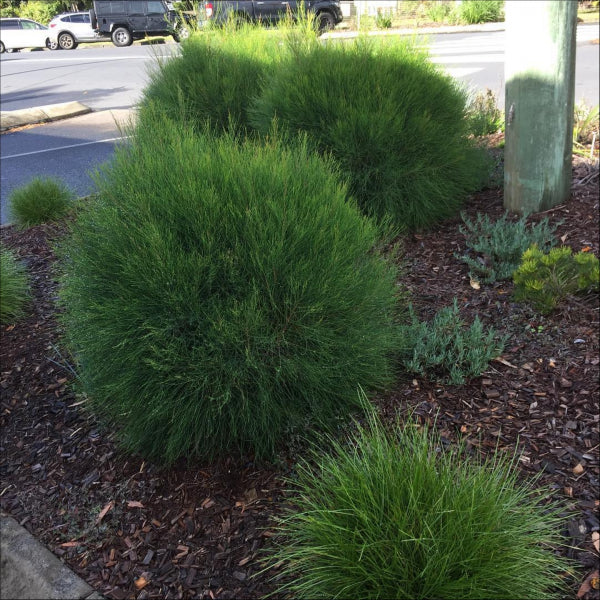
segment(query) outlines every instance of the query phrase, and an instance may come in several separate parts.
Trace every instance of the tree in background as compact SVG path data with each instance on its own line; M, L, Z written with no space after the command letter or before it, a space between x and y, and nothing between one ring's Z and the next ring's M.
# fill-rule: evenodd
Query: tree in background
M28 1L24 0L0 0L0 16L5 17L18 16L30 18L46 25L55 15L65 12L73 12L81 10L89 10L92 6L92 0L81 0L77 1L67 0L56 0L50 1L32 0Z

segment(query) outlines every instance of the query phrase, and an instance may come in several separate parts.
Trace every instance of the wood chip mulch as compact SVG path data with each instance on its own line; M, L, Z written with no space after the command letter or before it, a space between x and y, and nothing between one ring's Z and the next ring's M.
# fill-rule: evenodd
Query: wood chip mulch
M255 465L252 461L230 460L218 464L178 465L167 470L120 452L116 442L85 409L86 398L77 392L73 368L62 350L55 303L57 292L52 243L63 234L59 225L44 225L21 231L9 226L1 230L2 241L23 259L32 277L32 299L26 319L2 329L0 386L1 402L0 506L91 585L107 598L262 598L273 590L268 574L261 574L260 552L269 545L274 517L285 500L286 461L269 467ZM429 318L456 297L467 323L475 316L510 337L505 350L482 376L458 387L402 376L390 393L375 399L382 414L390 417L412 411L435 426L447 440L466 439L471 446L485 453L496 448L519 448L522 477L541 472L540 485L553 487L557 499L574 511L565 530L572 547L565 551L582 566L572 586L572 598L598 598L599 516L599 297L569 298L553 314L542 318L527 306L511 301L512 282L472 286L466 265L453 255L466 252L464 236L458 231L459 217L430 232L411 236L404 244L404 277L419 315ZM566 203L534 218L547 217L559 226L556 234L565 245L599 254L599 202L597 166L574 156L572 195ZM495 218L503 214L501 189L489 189L471 197L464 208L472 218L479 210Z

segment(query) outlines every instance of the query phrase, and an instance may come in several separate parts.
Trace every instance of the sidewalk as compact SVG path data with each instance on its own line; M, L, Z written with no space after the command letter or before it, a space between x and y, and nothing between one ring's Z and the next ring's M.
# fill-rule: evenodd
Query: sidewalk
M57 558L11 517L4 514L0 516L0 568L0 600L102 600L104 597L98 593L69 569Z

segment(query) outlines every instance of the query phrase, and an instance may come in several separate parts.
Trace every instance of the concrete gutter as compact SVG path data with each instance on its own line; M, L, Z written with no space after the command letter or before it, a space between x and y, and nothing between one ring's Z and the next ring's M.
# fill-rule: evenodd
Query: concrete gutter
M76 575L11 517L3 514L0 517L0 600L104 600L102 596Z
M91 108L79 102L75 101L58 104L48 105L26 109L0 112L0 131L3 131L26 125L47 122L76 116L86 114L92 111Z

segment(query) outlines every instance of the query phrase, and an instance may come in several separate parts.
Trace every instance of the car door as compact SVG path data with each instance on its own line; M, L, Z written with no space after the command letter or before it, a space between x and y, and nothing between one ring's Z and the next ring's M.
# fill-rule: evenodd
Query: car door
M289 10L295 11L297 3L295 0L284 1L280 0L257 0L255 3L257 11L263 21L267 21L276 22L285 17Z
M127 7L127 12L128 22L133 32L145 32L147 29L147 0L131 0L126 3Z
M27 19L21 19L20 23L22 32L21 30L22 47L26 48L39 47L44 48L46 44L46 40L48 37L48 29L42 25L34 21Z
M147 0L147 21L146 30L150 33L154 32L158 33L166 31L171 27L166 17L166 7L162 1L158 0Z
M75 35L78 41L87 41L95 39L94 33L91 27L90 17L89 13L78 13L70 16L70 19L72 31Z

